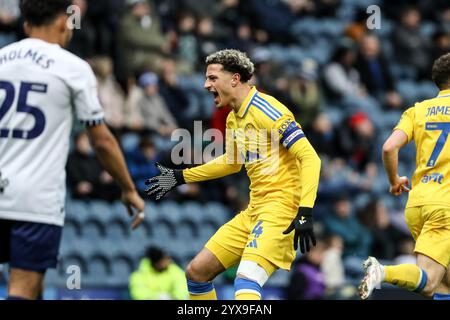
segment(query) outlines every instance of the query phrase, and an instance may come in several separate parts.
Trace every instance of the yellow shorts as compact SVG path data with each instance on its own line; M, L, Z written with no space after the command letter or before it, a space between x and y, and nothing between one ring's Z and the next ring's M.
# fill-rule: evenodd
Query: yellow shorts
M446 268L449 266L450 260L450 207L444 207L436 205L423 205L425 206L407 208L405 211L405 219L415 241L416 241L415 252L423 254L435 260Z
M278 206L265 206L262 210L258 208L258 213L255 213L255 209L247 209L239 213L230 221L221 227L211 238L205 246L208 249L215 255L226 269L238 263L242 259L254 261L262 266L269 274L278 268L289 270L294 259L296 253L293 247L293 243L294 231L287 235L283 234L297 213L297 210L289 209ZM266 265L261 265L266 261ZM273 270L270 269L272 264Z

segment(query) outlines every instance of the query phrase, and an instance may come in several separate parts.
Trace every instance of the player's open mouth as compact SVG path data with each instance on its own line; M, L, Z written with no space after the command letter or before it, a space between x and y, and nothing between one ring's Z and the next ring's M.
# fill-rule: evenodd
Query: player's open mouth
M215 92L211 91L212 95L213 93L214 99L215 104L218 104L220 100L218 92Z

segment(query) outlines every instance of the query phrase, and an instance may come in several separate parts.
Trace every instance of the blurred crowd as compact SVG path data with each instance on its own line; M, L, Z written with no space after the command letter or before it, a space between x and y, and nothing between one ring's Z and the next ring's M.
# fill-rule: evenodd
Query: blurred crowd
M450 51L450 2L443 0L361 1L349 0L73 0L82 11L81 29L76 29L69 50L90 63L98 79L100 99L105 109L106 121L122 145L131 174L141 192L145 191L145 180L156 174L155 161L171 166L171 133L179 127L193 131L193 121L202 121L203 129L214 128L224 132L228 109L216 110L211 97L203 88L205 57L219 49L234 48L247 52L255 65L256 72L252 81L260 91L273 95L291 110L322 159L322 175L315 209L317 225L322 240L310 254L302 257L297 263L308 268L294 268L292 283L297 283L289 293L290 297L318 297L354 294L345 287L360 277L362 259L372 254L385 260L412 259L413 244L402 217L405 198L392 198L388 193L388 181L383 172L380 153L382 144L400 117L401 113L415 102L435 96L438 89L430 82L431 66L435 58ZM93 155L86 134L81 131L74 137L73 149L68 162L68 186L74 199L115 201L119 196L119 191L108 174L101 169ZM222 202L237 212L247 205L248 183L245 172L216 181L184 186L169 195L168 199L177 201ZM0 47L24 37L18 4L19 0L2 0L0 4ZM400 174L409 175L413 172L415 155L412 147L400 154ZM370 15L365 11L371 3L380 6L379 29L370 30L366 22ZM201 154L208 141L199 140L192 143L189 158Z

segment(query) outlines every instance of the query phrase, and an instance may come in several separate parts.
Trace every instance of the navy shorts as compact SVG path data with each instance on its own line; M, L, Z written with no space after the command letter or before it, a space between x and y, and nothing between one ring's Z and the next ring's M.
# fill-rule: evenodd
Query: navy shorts
M54 225L28 222L5 220L0 220L0 263L9 263L11 268L15 268L43 273L49 268L56 268L62 232L62 227Z

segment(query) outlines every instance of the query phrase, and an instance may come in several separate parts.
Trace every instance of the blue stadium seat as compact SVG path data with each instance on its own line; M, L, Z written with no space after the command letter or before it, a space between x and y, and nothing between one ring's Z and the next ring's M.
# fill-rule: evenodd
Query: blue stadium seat
M80 253L73 251L73 253L64 256L60 258L59 263L59 265L57 271L59 276L61 276L65 277L69 266L75 266L79 267L82 274L86 274L87 272L87 259L84 258Z
M172 241L169 239L174 239L176 236L176 224L173 224L167 220L157 220L153 225L153 232L152 239L158 240L159 239L162 241Z
M135 241L137 243L144 243L150 238L150 234L148 232L148 227L146 226L147 222L148 221L144 221L141 224L137 229L133 230L130 231L128 239L131 240Z
M227 207L220 203L216 202L210 202L206 204L205 204L203 208L203 217L215 221L217 225L221 225L227 222L233 217L233 213Z
M55 269L48 269L45 275L44 284L45 282L45 287L66 287L67 277L67 275L64 276L58 273L59 272Z
M172 201L162 201L159 205L157 211L157 216L158 216L157 220L167 220L173 223L175 223L180 220L181 215L180 208L176 202Z
M108 220L112 218L113 214L113 211L114 207L107 202L106 201L96 200L92 200L89 204L89 209L91 216L106 224Z
M108 223L106 230L106 235L108 239L113 240L119 241L129 236L129 227L126 223L121 220L117 219L114 219Z
M83 238L87 240L89 240L95 243L95 242L100 240L105 237L106 233L105 232L105 228L101 222L93 218L91 218L85 222L81 229L81 233Z
M65 222L62 234L62 238L68 241L74 241L81 236L81 227L80 223L76 220L72 218L68 218Z
M130 274L136 269L135 264L133 260L126 256L122 255L118 255L113 258L111 265L111 275L109 279L107 279L107 283L112 286L128 286Z
M184 203L180 206L180 209L181 217L189 219L195 223L200 223L202 218L203 218L204 210L202 206L198 203L193 201L189 201Z
M215 224L209 223L206 221L202 221L204 222L199 225L199 239L201 239L205 241L206 242L218 229Z
M66 202L65 208L66 212L66 216L72 218L76 220L81 224L90 216L87 203L83 201L79 200L73 200L69 198L68 198Z
M107 281L111 274L111 263L105 255L101 254L97 254L92 256L91 256L88 262L88 267L87 265L88 270L87 274L82 278L84 283L88 286L99 286L104 285Z
M176 234L177 238L179 238L183 239L187 241L191 241L189 240L196 237L199 235L199 228L200 226L188 219L182 219L177 225L176 230Z

